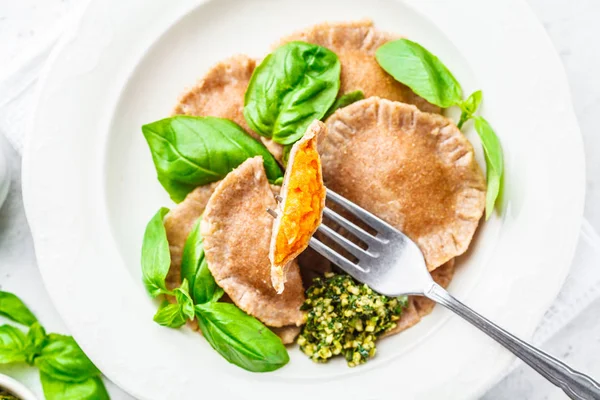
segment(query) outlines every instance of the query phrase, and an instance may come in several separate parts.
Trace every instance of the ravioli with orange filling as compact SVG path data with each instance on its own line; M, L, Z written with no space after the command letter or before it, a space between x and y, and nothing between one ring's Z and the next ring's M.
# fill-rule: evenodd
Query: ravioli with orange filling
M300 253L306 249L311 238L321 223L326 194L322 174L321 163L317 148L318 137L325 133L325 125L319 121L314 121L309 127L303 138L294 144L290 152L287 169L285 174L281 192L281 199L278 209L278 215L274 223L273 231L270 248L271 278L273 286L279 294L283 292L287 267Z
M201 233L204 240L205 255L208 267L216 282L240 309L271 327L280 328L292 325L299 326L304 323L304 315L300 308L305 299L304 292L297 262L292 262L286 271L287 287L285 293L277 294L270 281L270 271L269 248L272 235L273 219L266 212L266 208L275 208L277 204L264 169L262 157L258 156L248 159L226 176L216 187L207 204L201 220Z

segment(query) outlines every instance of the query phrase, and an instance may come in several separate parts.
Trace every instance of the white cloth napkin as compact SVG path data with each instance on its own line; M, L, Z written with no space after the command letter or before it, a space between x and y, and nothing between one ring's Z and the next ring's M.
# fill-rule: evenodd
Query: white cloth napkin
M41 70L61 32L61 27L67 24L57 24L58 27L44 35L42 39L27 49L5 69L4 76L0 76L0 133L4 134L15 149L21 154L29 121L34 104L34 90ZM576 316L600 295L600 237L588 221L584 220L581 229L580 237L575 258L570 272L561 291L555 301L545 315L534 335L533 342L538 345L544 342L556 333Z

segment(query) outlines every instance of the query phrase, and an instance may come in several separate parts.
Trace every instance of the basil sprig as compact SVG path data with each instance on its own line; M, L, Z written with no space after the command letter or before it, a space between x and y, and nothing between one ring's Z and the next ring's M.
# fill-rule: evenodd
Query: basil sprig
M30 327L26 334L19 328L9 325L0 325L0 364L23 362L38 368L45 398L49 400L108 400L109 396L102 381L100 372L83 352L72 337L53 333L48 334L31 312L17 296L11 293L0 291L0 314L16 322Z
M341 66L337 55L326 48L313 44L298 41L285 44L267 56L254 71L245 94L244 116L249 126L256 132L281 144L290 144L300 139L312 121L322 119L334 102L339 92Z
M398 81L412 89L415 93L431 103L444 108L458 105L461 109L461 116L457 125L460 129L470 119L475 119L475 128L482 142L485 155L487 171L486 220L490 218L499 194L500 183L503 175L503 153L500 141L488 122L482 117L474 116L482 100L482 91L476 91L463 102L461 86L445 65L434 55L420 45L407 39L399 39L380 46L376 52L376 59L381 67Z
M256 156L262 156L267 176L272 183L283 176L282 172L275 159L263 145L248 135L240 126L229 120L215 117L196 117L179 115L157 121L143 126L142 131L150 148L157 173L158 179L174 201L181 202L187 194L197 187L220 180L247 159Z
M167 289L165 280L169 269L164 266L170 264L170 254L162 254L168 251L168 244L163 221L166 209L160 209L148 223L144 237L143 249L155 248L154 252L142 251L142 273L145 285L149 293L154 297L158 295L168 295L175 299L174 304L164 300L154 317L155 323L172 328L178 328L197 317L200 329L213 348L230 362L252 372L263 372L278 369L289 361L286 348L278 337L257 319L245 313L232 304L216 302L224 295L223 289L218 286L208 267L205 257L200 229L200 218L194 225L186 240L182 258L181 271L182 285L174 290Z

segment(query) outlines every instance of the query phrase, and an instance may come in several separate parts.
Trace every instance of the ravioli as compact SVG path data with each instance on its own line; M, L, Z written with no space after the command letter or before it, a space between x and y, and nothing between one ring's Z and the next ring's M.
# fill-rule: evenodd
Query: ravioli
M340 95L357 90L362 90L366 97L376 96L415 105L423 111L438 113L442 110L415 94L411 89L397 81L380 67L375 58L375 53L378 47L391 40L399 39L399 37L375 29L371 20L364 20L352 22L323 23L304 29L282 39L276 46L293 41L302 41L323 46L336 53L341 63L341 78Z
M166 280L168 289L173 289L180 286L181 282L181 262L183 250L188 235L196 222L202 215L210 197L220 181L199 187L188 194L185 200L173 207L165 217L164 223L170 250L171 260L171 266ZM278 328L269 327L273 332L279 336L284 344L292 344L301 329L295 325ZM191 328L198 331L198 327L196 321L187 323ZM279 186L273 186L271 187L275 194L279 193ZM219 301L230 301L229 297L226 295ZM174 299L168 299L174 301Z
M317 149L317 138L324 135L326 128L322 122L315 120L308 128L302 139L295 143L290 152L281 192L281 201L278 208L278 214L274 223L270 247L271 277L274 288L280 293L284 290L285 274L289 263L308 247L308 243L320 224L325 203L326 191L324 186L320 159Z
M287 269L285 277L287 284L286 290L281 294L277 294L271 283L271 265L269 259L269 248L273 222L273 218L266 212L267 208L275 208L277 204L266 177L263 165L262 157L254 157L247 160L226 176L216 188L208 203L201 222L201 233L204 239L205 254L209 268L217 283L240 309L257 318L267 325L274 327L282 327L290 325L300 326L304 321L304 316L300 308L304 300L304 291L297 263L293 262Z
M475 159L472 146L456 126L449 120L439 115L421 112L414 106L375 97L371 97L336 111L327 121L328 134L319 145L325 185L329 188L385 220L403 232L418 244L431 271L467 250L484 210L486 185L485 178Z

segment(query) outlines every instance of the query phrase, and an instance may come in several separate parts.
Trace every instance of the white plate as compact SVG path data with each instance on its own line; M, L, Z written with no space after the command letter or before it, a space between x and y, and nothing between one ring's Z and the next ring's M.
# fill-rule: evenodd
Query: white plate
M529 337L563 281L573 255L584 199L584 163L582 146L562 67L542 28L522 1L440 0L413 0L410 5L396 0L251 0L152 2L141 0L93 0L52 58L45 72L38 105L24 158L24 187L26 208L44 281L61 315L84 350L109 378L140 399L193 399L217 391L222 398L232 398L303 399L310 393L317 398L388 398L390 394L404 398L467 398L479 395L499 378L513 357L478 331L439 308L416 327L380 343L378 356L364 367L348 369L342 360L317 366L293 348L289 365L273 374L251 374L224 362L200 336L189 331L164 329L151 321L157 305L145 292L140 280L139 255L144 225L159 206L172 204L156 179L151 159L139 126L168 115L183 88L194 83L212 63L240 51L260 58L281 35L318 22L369 17L381 28L405 35L425 45L444 60L468 92L483 88L485 101L482 111L498 132L505 149L506 177L502 214L483 225L469 255L461 260L461 266L450 292L522 337ZM474 131L466 134L479 147Z

